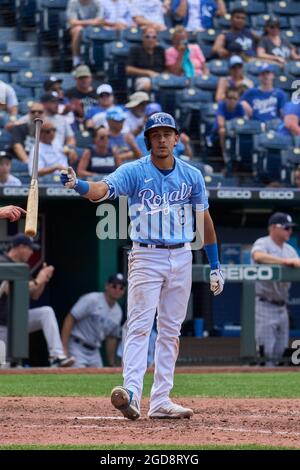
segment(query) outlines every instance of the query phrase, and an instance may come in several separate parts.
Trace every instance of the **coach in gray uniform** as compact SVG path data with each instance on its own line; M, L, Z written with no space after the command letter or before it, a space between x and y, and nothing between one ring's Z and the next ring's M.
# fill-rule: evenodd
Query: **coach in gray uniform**
M92 292L82 296L71 309L70 313L65 318L62 330L62 339L65 351L71 351L75 360L74 367L103 367L103 361L99 350L104 340L106 340L106 352L108 365L114 365L115 354L117 345L117 340L120 336L121 330L122 311L120 305L116 302L124 295L126 283L122 274L118 273L109 277L105 285L105 292Z
M274 365L278 359L282 357L284 350L288 347L289 333L289 322L287 308L289 290L291 283L285 282L263 282L261 281L256 283L256 309L255 313L256 343L261 353L266 359L268 365ZM290 215L278 212L272 215L269 220L269 236L263 237L255 241L251 251L252 260L256 263L269 264L274 264L298 268L300 267L300 260L297 253L293 247L287 243L291 236L292 230L295 225Z

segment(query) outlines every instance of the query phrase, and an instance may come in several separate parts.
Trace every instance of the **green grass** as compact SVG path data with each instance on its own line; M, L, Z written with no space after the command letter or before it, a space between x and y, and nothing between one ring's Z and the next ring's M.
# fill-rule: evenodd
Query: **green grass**
M129 445L124 444L118 445L111 444L109 445L50 445L46 446L34 445L4 445L0 446L0 451L5 450L78 450L109 450L113 451L118 450L288 450L296 448L268 446L255 444L235 445L183 445L185 446L171 445Z
M273 398L300 398L300 374L293 372L278 372L274 373L229 373L207 374L175 374L175 384L172 394L176 396L215 397L241 398L245 397L254 398L258 397ZM109 396L112 388L117 385L122 383L122 378L118 375L101 374L97 375L60 375L35 374L31 375L0 375L0 396ZM149 396L152 379L152 374L147 374L145 380L144 395Z

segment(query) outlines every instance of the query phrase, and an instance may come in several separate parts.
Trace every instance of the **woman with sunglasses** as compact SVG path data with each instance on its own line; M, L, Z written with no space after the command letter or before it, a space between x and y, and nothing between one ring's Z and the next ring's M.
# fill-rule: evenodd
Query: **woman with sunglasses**
M109 132L107 128L102 126L95 131L94 138L94 144L88 148L85 149L79 162L77 171L79 176L95 181L103 177L100 174L112 172L115 168L115 159L110 150Z
M238 91L240 95L244 93L248 88L253 88L254 84L252 80L247 77L244 72L243 65L243 59L237 55L232 55L229 61L229 75L226 77L220 77L217 88L216 95L216 101L219 102L225 99L226 91L230 88L234 88Z
M257 57L271 63L279 64L283 68L287 61L292 60L300 60L300 55L297 54L296 47L292 45L289 41L281 36L280 31L280 25L279 20L275 17L272 16L266 21L264 29L264 34L262 38L259 43L257 50Z

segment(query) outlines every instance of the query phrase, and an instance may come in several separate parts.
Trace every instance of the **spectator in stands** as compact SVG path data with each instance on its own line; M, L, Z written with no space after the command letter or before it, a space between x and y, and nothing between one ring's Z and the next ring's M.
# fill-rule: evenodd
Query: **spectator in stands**
M209 70L206 65L205 58L199 45L197 44L189 44L188 39L188 34L184 26L178 25L173 32L172 39L173 46L168 48L165 53L166 55L166 65L169 72L176 75L183 75L189 78L200 74L209 75Z
M126 117L124 125L126 132L129 132L135 136L141 132L144 125L145 109L150 100L148 94L142 91L138 91L130 96L130 101L124 105L129 110L126 114Z
M89 108L85 115L85 125L87 129L94 129L99 127L105 123L106 119L106 112L109 108L113 106L114 102L114 96L112 87L108 84L103 84L98 87L96 91L98 98L98 104Z
M135 89L138 91L149 91L151 88L151 78L155 77L162 73L166 69L164 48L157 44L157 31L151 26L145 28L143 32L143 39L141 45L133 46L130 50L126 67L126 74L135 77Z
M45 117L47 121L51 122L56 129L55 138L53 144L61 148L64 152L68 154L69 157L74 163L77 159L77 154L75 150L76 142L73 131L65 116L58 114L59 99L59 95L55 92L51 92L43 95L40 97L41 102L44 106L45 113Z
M272 65L267 63L261 65L259 73L260 86L248 90L242 95L241 100L243 106L249 118L263 122L266 122L276 118L281 118L283 115L283 109L286 102L286 94L280 89L273 87L274 77L274 73Z
M29 115L27 122L14 126L11 131L12 135L12 148L14 155L19 160L24 164L28 165L28 155L32 147L34 142L35 128L34 119L38 117L43 118L44 114L44 107L41 103L37 102L33 102L30 108ZM20 166L20 170L24 170L24 167Z
M142 28L151 27L158 31L162 31L166 29L166 24L165 24L163 3L159 0L151 0L151 2L141 2L141 0L132 0L131 13L134 20L138 26Z
M12 117L15 118L18 112L18 100L16 94L14 90L11 86L0 80L0 110L5 111Z
M39 151L38 171L38 175L42 177L49 175L51 175L51 177L42 179L45 182L53 182L57 181L53 177L56 173L57 176L61 170L67 169L68 165L74 163L74 161L70 160L69 161L65 153L63 153L62 149L53 143L55 139L56 129L51 121L45 121L41 127ZM32 147L29 157L28 169L30 174L32 174L33 157L34 153L34 147Z
M226 8L224 0L171 0L171 14L175 24L181 24L185 26L188 31L202 31L214 27L213 20L215 16L222 17L226 15Z
M69 113L70 111L68 104L69 105L70 101L65 95L64 91L62 87L63 79L61 79L53 75L52 75L44 82L43 86L45 93L57 92L59 98L59 102L58 113L61 114L65 115Z
M62 339L66 354L72 354L76 358L75 367L103 367L103 361L99 350L104 340L106 344L106 358L109 366L115 366L116 347L121 333L122 310L117 301L122 298L125 292L126 284L124 277L120 272L109 277L105 285L105 292L91 292L80 297L69 313L65 318L62 330Z
M257 52L258 58L268 61L270 63L279 64L283 68L287 61L292 60L300 60L300 56L297 52L296 47L291 44L287 39L281 36L280 31L280 25L279 20L275 17L272 16L266 21L264 29L264 34L260 41L258 45Z
M284 121L279 127L278 131L281 135L292 136L300 136L300 103L295 103L291 101L284 106L283 113L284 117Z
M226 127L226 122L236 118L245 116L245 111L243 107L239 101L240 96L238 90L232 87L226 89L225 95L225 99L219 102L216 117L216 119L211 132L211 138L212 142L216 142L218 138L222 152L223 158L225 151Z
M225 99L226 90L233 87L237 89L240 95L241 95L249 88L255 87L253 81L244 75L243 65L243 61L241 57L237 55L230 57L229 64L229 76L225 77L220 77L216 93L216 101L218 102Z
M192 149L190 143L190 139L187 134L181 132L179 141L173 150L174 157L179 157L184 156L192 159L193 154ZM145 111L144 124L149 117L153 114L158 112L162 112L162 109L159 103L153 102L155 103L150 103L146 106ZM144 138L144 134L143 129L136 137L136 142L143 156L148 154L149 152L146 147Z
M52 367L68 367L74 365L74 358L65 356L59 332L59 330L55 314L53 310L50 306L42 306L28 310L28 332L31 333L37 331L42 330L46 341L49 354L49 362ZM21 233L13 236L11 246L7 253L0 254L0 263L27 263L34 252L41 248L28 237ZM42 294L53 275L54 271L54 267L45 263L42 268L34 279L29 280L28 286L30 297L34 300L38 300ZM9 283L6 281L2 281L0 289L0 340L7 342L7 326L8 308L10 293Z
M85 149L79 162L77 170L78 177L83 177L87 179L96 181L102 178L101 174L106 173L110 173L115 170L115 159L110 150L109 140L110 138L109 131L106 127L102 126L94 131L94 144L90 147Z
M66 96L70 99L71 103L75 100L79 100L83 107L84 115L88 108L94 105L98 105L98 98L95 90L92 85L92 75L89 67L85 65L81 65L76 68L74 75L76 82L76 86L66 91Z
M141 153L135 141L134 137L130 133L124 134L122 131L124 123L126 116L126 114L120 106L116 106L107 110L107 120L109 128L110 139L109 140L109 153L115 156L115 162L117 167L124 163L124 162L139 158L141 157Z
M91 26L99 26L103 25L103 8L102 3L98 0L69 0L67 7L66 14L68 26L71 38L71 46L73 61L73 66L76 67L81 63L80 54L81 31L86 27Z
M9 153L4 150L0 150L0 186L21 186L22 184L19 178L16 177L11 174L11 161L12 157Z
M103 3L103 12L104 26L112 28L118 30L122 30L127 28L133 25L133 22L131 12L131 8L130 3L126 0L127 1L121 0L105 0Z
M246 61L256 56L256 44L259 38L257 35L246 27L246 11L241 8L236 8L231 13L231 26L229 31L222 33L218 35L212 48L212 53L223 59L229 58L232 55L239 55Z

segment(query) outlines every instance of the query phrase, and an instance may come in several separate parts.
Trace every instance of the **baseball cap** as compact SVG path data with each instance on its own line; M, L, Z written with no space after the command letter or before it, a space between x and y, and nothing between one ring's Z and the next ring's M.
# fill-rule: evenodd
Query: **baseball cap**
M59 101L59 96L57 92L53 91L48 93L47 93L41 96L40 101L42 103L50 102Z
M275 16L271 15L266 21L265 23L265 27L272 26L272 25L276 25L280 26L280 22L278 18Z
M274 73L274 69L272 65L273 64L266 63L264 63L260 65L259 70L259 74L266 73L264 72L269 72Z
M64 80L53 75L51 75L44 83L44 87L45 91L49 91L51 88L53 84L58 83L62 83L63 81Z
M150 103L146 106L145 111L145 115L148 117L155 113L160 112L162 112L162 109L160 104L156 102L152 103Z
M75 78L79 78L87 76L92 76L90 68L86 65L81 65L77 67L74 72L74 76Z
M24 245L28 246L34 251L36 251L40 249L40 245L34 243L33 239L27 236L22 233L18 233L11 239L12 247L16 247L20 245Z
M99 95L99 96L104 93L113 94L113 90L111 86L112 85L107 84L103 84L99 86L96 91L97 95Z
M238 64L243 65L243 61L241 57L237 55L233 55L233 57L232 55L229 61L229 66L230 68Z
M0 153L0 161L2 158L6 158L10 160L12 159L12 155L7 151L5 150L1 150Z
M121 122L119 121L124 121L126 117L126 114L123 109L119 106L115 106L111 108L106 112L106 118L111 120Z
M130 96L130 101L127 103L126 103L125 107L129 108L133 108L144 102L149 102L149 96L146 92L138 91L136 92Z
M107 279L107 283L112 284L116 283L120 284L124 286L126 286L126 281L122 273L117 273L112 275Z
M293 222L293 221L291 216L289 214L278 212L277 212L273 214L269 219L268 225L280 225L288 227L293 227L297 225Z

